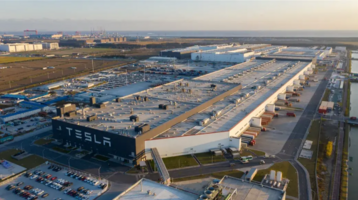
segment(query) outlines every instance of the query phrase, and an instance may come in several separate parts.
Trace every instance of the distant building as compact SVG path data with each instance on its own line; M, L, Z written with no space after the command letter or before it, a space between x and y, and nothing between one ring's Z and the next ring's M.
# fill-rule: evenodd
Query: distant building
M59 39L64 36L61 34L37 34L35 35L30 35L29 38L34 39L45 39L43 38L48 39Z
M42 50L42 44L38 44L20 43L14 43L10 44L0 44L0 51L11 52L18 52L31 51Z
M52 50L59 49L59 43L42 43L42 47L43 49L47 49Z
M234 45L229 45L225 44L223 45L214 45L200 46L198 45L192 46L185 48L172 49L164 50L160 52L160 56L167 57L174 57L178 59L182 59L189 58L191 57L191 53L193 53L197 52L201 50L204 51L209 50L220 49L228 47L232 47Z

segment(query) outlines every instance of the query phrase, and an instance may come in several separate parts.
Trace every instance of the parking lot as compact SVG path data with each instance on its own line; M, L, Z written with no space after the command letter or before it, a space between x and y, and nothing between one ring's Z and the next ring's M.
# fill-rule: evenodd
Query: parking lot
M86 174L82 174L82 177L78 177L81 173L77 172L78 178L73 177L66 175L68 171L65 169L56 165L49 164L49 165L44 164L32 170L27 171L33 174L25 174L20 176L15 179L0 186L0 199L10 199L14 200L21 199L36 199L36 195L40 199L85 199L91 200L98 196L106 189L108 182L105 180L99 180ZM9 185L15 185L11 190L6 189ZM29 194L33 195L35 198L31 198ZM42 196L48 194L47 198ZM16 186L19 182L20 186ZM19 192L16 195L15 192ZM22 196L27 196L26 198ZM53 166L53 168L49 167Z
M256 139L256 145L250 148L257 150L266 152L267 154L274 155L279 153L282 149L287 140L291 134L298 121L302 115L303 111L293 111L282 110L278 111L279 117L273 119L271 123L267 126L268 132L262 132ZM300 91L301 95L299 98L301 102L293 103L292 107L300 108L305 109L313 96L320 83L320 81L317 82L310 82L310 87L305 87L304 91ZM286 114L288 112L294 112L296 115L296 117L287 117ZM318 73L317 76L319 80L322 80L324 77L324 73ZM313 111L312 115L315 114L316 111Z

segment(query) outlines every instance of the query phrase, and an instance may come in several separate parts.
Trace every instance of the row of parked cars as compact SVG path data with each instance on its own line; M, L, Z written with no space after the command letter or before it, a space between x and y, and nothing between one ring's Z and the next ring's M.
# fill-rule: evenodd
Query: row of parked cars
M5 189L10 191L13 190L13 193L18 195L28 200L36 200L40 197L44 198L48 196L50 195L47 193L45 193L45 191L38 188L33 188L33 186L29 185L25 186L22 190L19 186L20 186L24 183L22 182L18 182L20 183L8 185Z
M68 176L75 179L83 181L89 184L94 186L98 186L99 188L104 189L107 185L108 184L102 183L101 183L96 179L89 177L84 176L78 173L67 171L66 174Z
M88 200L89 198L84 195L86 194L82 194L81 191L77 191L70 188L68 189L67 189L63 192L66 194L80 200Z

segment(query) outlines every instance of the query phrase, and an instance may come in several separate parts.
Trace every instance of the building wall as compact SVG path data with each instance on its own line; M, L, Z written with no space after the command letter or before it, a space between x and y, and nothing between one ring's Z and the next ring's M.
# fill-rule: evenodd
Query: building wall
M230 136L235 137L239 137L250 125L252 118L261 116L265 111L268 104L274 104L277 99L279 94L282 93L286 92L287 87L293 85L294 80L298 80L301 74L302 76L306 70L311 67L312 63L310 63L300 71L287 82L284 84L274 93L262 103L255 109L239 122L230 130Z
M84 149L97 153L113 157L112 154L122 158L133 160L135 157L135 139L128 137L115 134L87 127L69 123L54 119L53 118L52 125L54 138L63 140L65 143L70 142L72 146L77 145L77 147L80 146Z
M5 44L1 44L0 47L0 51L11 52L15 51L14 50L13 48L10 48L10 46Z
M246 61L246 59L251 58L249 57L254 56L254 52L240 53L233 53L221 54L209 53L201 52L191 53L191 59L197 61L203 61L222 62L232 62L241 63Z
M230 138L228 132L220 132L216 133L204 134L188 136L184 136L169 138L154 139L146 141L145 140L146 156L147 159L152 159L150 152L152 148L156 147L158 150L161 157L171 157L190 154L208 152L212 149L234 147L240 149L241 140L237 138Z
M22 43L19 43L15 44L8 44L0 45L0 51L15 52L31 51L36 50L42 50L42 45L40 44L34 44Z
M240 90L241 90L242 86L238 85L232 89L217 96L196 107L173 119L153 129L152 129L144 134L140 135L136 138L136 153L138 157L140 157L144 155L145 151L145 141L151 139L155 137L161 133L169 129L176 124L180 123L181 122L191 116L203 110L224 98L233 94Z

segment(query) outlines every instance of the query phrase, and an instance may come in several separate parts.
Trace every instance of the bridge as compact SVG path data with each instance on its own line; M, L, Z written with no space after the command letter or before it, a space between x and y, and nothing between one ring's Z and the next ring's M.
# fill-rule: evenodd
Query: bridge
M157 167L157 169L165 185L169 185L170 183L170 176L168 171L157 149L158 148L152 148L152 155L154 162Z

